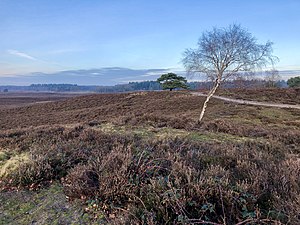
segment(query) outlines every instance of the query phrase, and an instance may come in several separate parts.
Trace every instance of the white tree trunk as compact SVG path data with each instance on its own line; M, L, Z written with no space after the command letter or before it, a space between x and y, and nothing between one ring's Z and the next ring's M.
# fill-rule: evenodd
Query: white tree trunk
M214 86L213 87L208 94L202 108L198 122L199 124L202 120L207 106L207 104L212 96L213 96L220 84L220 80L218 78L215 82Z

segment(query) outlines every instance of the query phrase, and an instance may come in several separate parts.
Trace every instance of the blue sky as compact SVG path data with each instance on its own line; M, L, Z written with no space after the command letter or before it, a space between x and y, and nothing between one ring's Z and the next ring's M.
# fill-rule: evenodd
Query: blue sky
M90 79L89 74L83 74L92 69L110 68L124 68L124 74L123 81L115 80L111 77L110 82L103 80L104 84L156 78L161 71L179 71L184 69L181 63L182 53L186 48L195 48L198 39L203 31L208 30L215 26L224 27L233 23L237 23L248 29L259 41L263 43L269 40L274 42L274 54L281 58L276 69L283 70L300 70L300 0L253 0L249 1L233 0L166 0L162 1L152 0L50 0L0 0L0 84L28 84L33 81L28 78L43 75L39 82L52 82L55 76L55 83L64 83L66 79L60 71L82 71L82 76L86 75L86 79L77 81L70 76L67 81L71 83L94 84L98 81L101 86L101 72L98 79ZM56 74L61 74L61 81L57 78ZM157 69L156 75L151 69ZM107 77L114 73L107 73Z

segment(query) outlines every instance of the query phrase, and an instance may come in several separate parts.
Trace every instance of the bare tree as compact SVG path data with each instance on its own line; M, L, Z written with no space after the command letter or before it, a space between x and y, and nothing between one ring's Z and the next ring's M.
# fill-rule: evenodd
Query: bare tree
M253 81L255 77L255 73L250 71L250 72L237 73L236 76L233 77L232 81L235 88L239 88L240 89L245 88L250 85L253 86Z
M189 74L193 74L197 73L206 75L206 77L214 81L214 85L209 92L205 101L199 118L199 122L201 121L204 115L207 104L217 89L223 81L238 74L244 74L240 72L254 71L255 69L263 67L277 60L277 57L272 55L272 44L274 43L268 41L266 44L258 44L256 39L245 29L240 26L235 24L225 28L215 28L211 31L204 32L198 42L198 49L187 49L184 53L183 63Z
M237 75L232 81L234 89L235 88L236 88L240 89L245 88L246 84L245 86L246 81L246 77L245 77L242 75Z
M271 70L265 71L265 76L266 86L269 87L276 87L276 83L280 80L281 76L280 78L279 71L277 70L273 69Z

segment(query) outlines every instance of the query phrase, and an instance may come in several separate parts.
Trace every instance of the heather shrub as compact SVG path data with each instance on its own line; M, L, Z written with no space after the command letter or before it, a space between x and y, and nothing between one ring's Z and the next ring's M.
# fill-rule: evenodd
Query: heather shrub
M224 223L233 224L246 219L253 219L280 220L285 223L292 219L291 211L296 219L298 206L294 199L299 193L299 183L294 183L289 187L284 184L282 178L283 174L293 180L297 179L299 175L295 172L295 166L292 171L286 164L285 155L278 156L278 152L271 146L267 144L258 146L253 142L241 144L228 144L224 151L224 146L218 146L210 144L202 144L180 139L171 139L162 141L134 142L130 145L115 147L107 156L92 160L88 169L82 170L81 165L75 170L70 171L65 181L65 187L66 193L74 197L85 195L88 197L97 196L103 204L109 205L112 211L119 207L126 207L131 209L127 219L131 221L164 223L178 222L187 223L203 221L213 221L217 223ZM85 192L87 184L92 184L91 193ZM286 172L281 171L274 175L278 165ZM285 209L286 202L291 202L289 210ZM95 178L92 183L87 171ZM87 176L85 183L80 179ZM291 192L295 194L287 196ZM77 177L78 172L81 176Z
M247 221L259 224L269 224L273 221L295 224L299 222L300 169L299 158L289 156L290 151L285 151L281 142L271 139L267 142L252 141L219 143L195 141L183 138L143 139L135 135L128 135L108 134L95 129L78 126L71 128L58 128L32 131L29 135L25 135L21 142L27 143L27 149L21 150L28 152L30 160L20 164L20 168L3 180L10 181L10 185L29 186L60 179L64 187L65 194L71 198L95 199L105 213L123 216L122 222L146 224L202 223L208 221L220 224L234 224L243 221ZM14 141L6 139L10 146L14 146ZM115 221L122 221L115 217Z

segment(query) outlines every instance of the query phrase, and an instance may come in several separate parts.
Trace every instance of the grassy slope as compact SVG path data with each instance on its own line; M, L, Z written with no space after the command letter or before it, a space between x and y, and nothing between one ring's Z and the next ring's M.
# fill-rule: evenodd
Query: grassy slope
M0 206L0 224L10 224L14 225L21 224L86 224L90 222L90 216L84 213L81 206L78 202L68 202L60 184L52 184L50 187L36 191L28 191L24 190L19 192L5 192L0 195L0 202L2 203Z
M41 107L37 105L14 109L0 111L1 136L0 143L0 165L2 170L14 159L22 154L40 154L36 149L46 145L44 150L59 147L59 143L75 151L78 145L83 143L83 148L94 148L91 140L85 136L93 136L95 132L100 132L105 134L137 137L147 141L155 140L160 143L178 137L188 143L199 143L210 146L214 145L218 149L204 154L199 158L206 164L215 167L224 167L226 171L232 170L228 166L237 160L246 163L259 163L269 158L271 164L278 162L278 156L280 159L280 166L288 163L297 170L299 154L300 134L300 113L296 110L275 109L262 107L246 106L230 104L215 100L212 101L205 118L204 124L200 127L194 126L203 98L181 93L173 93L161 92L159 93L144 93L105 95L95 95L79 97L60 102L46 103ZM40 224L47 223L38 216L43 212L47 217L58 216L58 221L69 224L71 220L83 222L88 219L77 216L83 211L75 205L68 209L66 214L61 210L51 211L52 207L64 208L66 203L59 185L55 185L38 193L28 191L25 195L12 195L4 191L1 195L1 200L8 202L0 208L4 219L0 222L4 223L14 220L24 224L36 219ZM244 143L254 143L258 145L271 147L262 147L263 153L253 152L253 156L245 156L228 150ZM78 135L81 142L67 143L62 138L74 139L73 135ZM13 205L25 196L30 201L26 204ZM206 218L221 222L215 216L210 215ZM50 180L66 176L54 174ZM115 214L107 214L110 221L114 220ZM215 173L210 166L205 173ZM42 208L32 206L33 202L38 203ZM18 170L18 166L9 166L14 170ZM49 198L49 193L53 193L54 199ZM283 220L287 221L286 215L282 215ZM32 215L23 212L34 211ZM55 144L49 139L58 140ZM284 179L293 179L290 175ZM203 202L202 206L211 206ZM220 154L216 155L218 151L225 151ZM258 198L262 196L258 191ZM249 190L252 194L256 191ZM254 212L249 209L249 213Z

